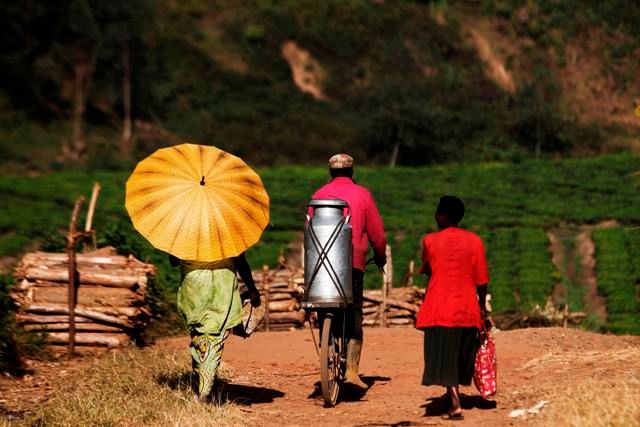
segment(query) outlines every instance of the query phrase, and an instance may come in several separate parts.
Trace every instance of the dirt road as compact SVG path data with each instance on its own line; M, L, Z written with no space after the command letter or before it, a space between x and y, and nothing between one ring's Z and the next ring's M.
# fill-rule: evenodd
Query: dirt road
M365 329L365 347L361 366L364 379L371 387L365 394L351 388L343 390L340 403L334 408L324 408L319 389L319 362L308 330L256 334L246 340L232 336L226 347L223 359L232 372L233 381L222 388L221 395L240 404L253 424L267 426L322 425L437 425L450 423L439 418L444 411L443 387L421 387L422 361L422 332L408 329ZM502 426L535 422L537 415L514 419L508 416L513 409L532 407L541 400L553 401L562 397L562 391L583 381L635 377L640 379L640 337L621 337L602 335L569 329L549 328L499 332L495 334L499 368L499 390L494 402L488 402L480 398L473 386L462 388L465 419L462 424ZM158 343L171 351L184 352L187 345L187 339L169 339Z

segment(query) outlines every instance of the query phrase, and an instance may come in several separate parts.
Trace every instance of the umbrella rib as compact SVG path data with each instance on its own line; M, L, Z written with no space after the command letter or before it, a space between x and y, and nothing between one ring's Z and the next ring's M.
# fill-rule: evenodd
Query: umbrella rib
M220 203L224 203L227 207L229 207L233 210L237 210L239 209L241 211L253 221L256 222L255 220L242 206L238 205L237 206L230 203L228 201L221 197L222 198L219 198ZM242 234L243 233L238 233L243 242L244 246L247 243ZM232 234L226 222L227 221L223 221L225 227L229 233L230 234ZM235 224L236 222L236 216L232 216L232 220Z
M187 144L183 144L177 146L169 147L174 151L178 153L184 160L185 164L191 172L193 172L198 179L201 177L198 175L198 171L194 169L190 159L187 156L182 150L177 148Z
M156 154L151 156L148 160L158 161L167 164L170 168L172 170L179 172L179 176L173 175L180 178L189 178L189 175L184 173L185 171L179 168L176 168L176 164L170 160L165 158L160 155ZM143 168L140 163L134 171L134 174L140 175L141 174L149 174L158 173L155 168L151 168L151 164L145 164ZM144 168L150 168L150 170L145 170ZM163 174L167 172L163 172L159 174Z
M223 182L215 184L219 187L222 187L231 191L237 192L234 187L238 187L242 188L242 186L247 184L244 182L236 182L232 183L226 182L227 183ZM261 205L265 204L263 201L251 194L243 194L243 197L250 199L254 202ZM258 185L252 181L251 186L260 188L268 200L268 195L267 195L263 185Z
M166 213L154 224L154 226L149 229L148 234L152 235L160 224L170 215L176 210L174 209L167 209ZM162 205L166 206L171 203L171 207L177 204L177 197L184 196L184 194L177 194L172 197L166 200ZM155 203L151 202L144 206L142 210L146 209L146 208Z
M169 249L172 249L185 222L187 218L189 210L184 208L183 212L184 212L179 226L177 227L171 242Z
M268 206L265 202L260 201L255 198L245 194L240 195L235 192L231 192L231 197L235 199L239 199L244 200L248 199L252 201L257 205L262 208L261 210L263 214L264 208L266 206L268 210ZM247 217L254 221L254 222L259 224L262 218L257 218L253 215L252 211L247 210L242 206L238 204L239 209L240 209L245 213Z
M220 216L223 220L219 221L224 223L224 217L221 213L218 207L213 203L211 198L209 192L206 192L207 198L208 203L217 220ZM222 258L226 258L224 251L224 246L222 242L222 238L218 226L215 226L215 228L218 240L218 244L220 248L220 253Z

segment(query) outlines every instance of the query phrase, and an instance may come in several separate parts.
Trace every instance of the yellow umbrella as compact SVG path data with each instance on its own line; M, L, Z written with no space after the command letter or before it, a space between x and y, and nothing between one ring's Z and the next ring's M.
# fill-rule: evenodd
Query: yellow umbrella
M126 184L126 208L136 229L157 248L184 260L213 261L236 256L258 241L269 220L269 197L259 176L239 158L215 147L190 144L181 145L160 149L139 163Z

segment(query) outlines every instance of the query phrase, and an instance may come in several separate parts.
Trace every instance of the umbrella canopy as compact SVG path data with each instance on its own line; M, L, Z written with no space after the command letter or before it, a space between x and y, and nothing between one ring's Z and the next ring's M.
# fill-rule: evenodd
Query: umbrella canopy
M215 147L190 144L181 145L160 149L139 163L126 183L126 198L125 205L135 228L157 248L184 260L213 261L236 256L258 241L269 220L269 197L259 176L239 158Z

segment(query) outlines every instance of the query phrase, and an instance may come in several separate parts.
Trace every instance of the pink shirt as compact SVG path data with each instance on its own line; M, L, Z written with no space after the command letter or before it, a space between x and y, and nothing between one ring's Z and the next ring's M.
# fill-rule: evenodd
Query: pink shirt
M340 199L345 201L349 204L351 216L353 251L353 267L364 272L367 252L371 241L376 257L385 256L386 242L383 222L373 198L369 191L364 187L354 183L352 179L345 177L336 177L315 192L311 199Z

